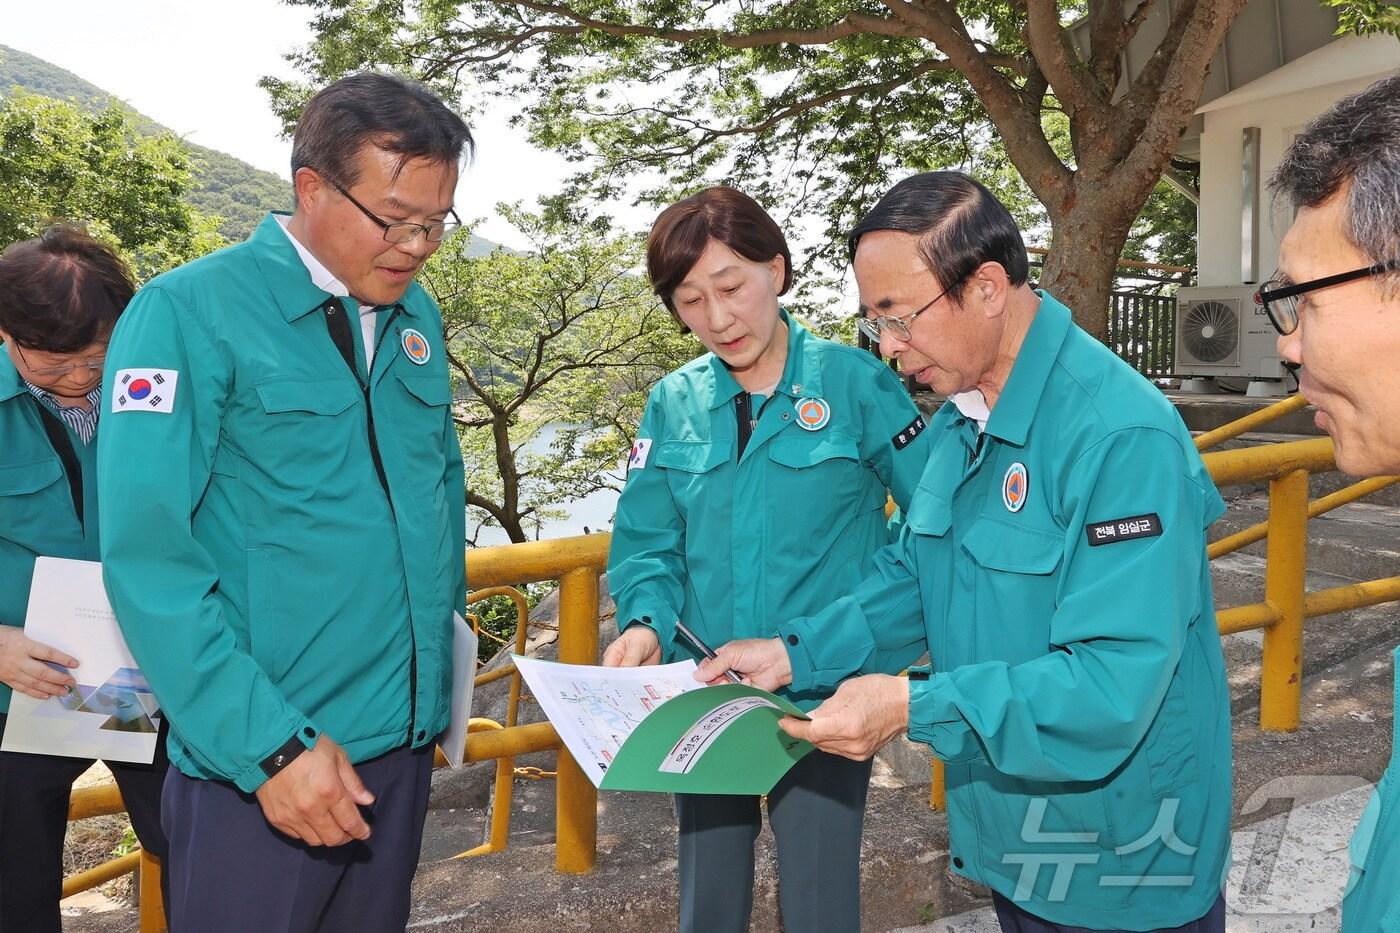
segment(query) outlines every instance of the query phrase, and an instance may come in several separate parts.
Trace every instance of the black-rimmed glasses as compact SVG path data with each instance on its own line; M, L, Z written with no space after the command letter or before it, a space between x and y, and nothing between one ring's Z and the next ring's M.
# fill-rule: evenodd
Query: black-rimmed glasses
M439 242L461 226L460 218L449 208L450 221L440 221L429 224L421 224L410 222L390 222L381 218L367 208L338 183L333 180L327 179L332 186L374 223L382 229L385 240L392 243L407 243L415 239L421 232L429 242Z
M866 336L877 343L881 340L882 334L887 332L903 342L908 342L911 338L909 324L918 316L938 302L960 284L960 279L924 305L909 314L902 316L878 316L874 318L858 317L857 326Z
M1298 297L1305 293L1384 273L1400 267L1400 259L1371 265L1371 266L1291 285L1284 279L1275 277L1265 282L1254 295L1255 303L1264 309L1275 329L1282 335L1292 334L1297 328L1299 320Z

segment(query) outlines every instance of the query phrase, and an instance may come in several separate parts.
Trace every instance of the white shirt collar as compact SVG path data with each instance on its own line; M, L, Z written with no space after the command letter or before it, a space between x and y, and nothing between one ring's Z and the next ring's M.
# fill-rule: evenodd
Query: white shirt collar
M976 422L979 431L984 431L990 416L990 410L980 389L974 388L963 392L953 393L948 397L964 417Z
M274 214L275 219L296 250L307 269L315 286L337 297L349 297L350 293L347 287L337 278L292 234L288 227L291 217L280 214Z

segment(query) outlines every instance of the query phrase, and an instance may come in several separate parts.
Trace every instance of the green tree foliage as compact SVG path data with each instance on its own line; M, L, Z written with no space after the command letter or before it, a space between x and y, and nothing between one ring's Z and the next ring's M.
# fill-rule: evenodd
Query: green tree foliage
M822 267L840 264L843 232L900 173L957 165L983 176L1009 163L1043 211L1050 248L1041 281L1076 308L1084 325L1102 336L1115 265L1143 208L1153 196L1199 100L1212 57L1246 0L751 0L722 4L689 0L293 0L316 11L316 40L293 59L309 80L306 86L265 80L284 116L292 118L309 88L366 65L407 71L448 91L479 89L516 109L535 142L580 162L577 189L566 198L639 195L658 202L709 181L732 180L777 210L788 229L817 217L825 232ZM1139 32L1157 42L1155 52L1135 74L1124 74L1124 50Z
M516 542L528 540L567 503L600 488L620 486L621 465L634 438L648 389L660 376L700 351L693 338L685 337L640 274L640 245L636 238L612 233L603 221L549 219L502 204L499 211L530 240L529 253L500 250L472 257L462 249L468 238L460 234L431 258L420 279L442 308L450 362L459 385L457 410L467 468L467 498L474 528L485 522L500 527ZM546 428L562 427L544 453L527 453L524 446Z
M21 92L0 100L0 244L33 237L55 220L78 222L120 247L142 279L223 245L212 220L201 216L185 199L191 184L189 156L174 136L140 136L133 131L128 111L114 105L92 114L76 104Z
M1337 8L1339 17L1338 34L1353 32L1359 34L1388 33L1400 37L1400 6L1393 0L1322 0L1326 6Z
M182 140L179 144L188 154L192 180L186 198L203 216L217 218L219 234L232 241L244 240L269 210L289 210L292 205L291 186L287 181L226 154ZM60 100L76 102L89 112L101 112L117 102L111 94L70 72L24 52L0 45L0 97L13 87ZM141 136L171 136L170 130L134 111L128 111L130 126Z

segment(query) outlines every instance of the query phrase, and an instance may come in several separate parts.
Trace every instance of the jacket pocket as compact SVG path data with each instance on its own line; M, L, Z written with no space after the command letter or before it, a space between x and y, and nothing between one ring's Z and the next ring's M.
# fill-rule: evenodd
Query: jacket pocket
M274 381L255 385L254 421L247 433L239 432L243 438L243 449L238 452L260 472L303 488L319 489L343 479L347 464L365 449L364 415L355 410L364 397L348 378L308 381Z
M1036 659L1055 649L1050 642L1050 625L1055 609L1059 567L1064 547L1062 538L1057 534L983 518L971 528L961 543L972 560L973 618L957 620L960 631L949 631L946 643L950 653L943 664L947 667L990 660L1004 661L1012 665Z
M718 505L728 509L727 492L717 487L724 484L711 482L715 470L732 459L733 444L728 441L685 441L669 440L656 443L652 453L654 465L663 471L674 502L681 516L688 520L693 511L702 515L707 506Z
M732 447L728 442L700 441L685 441L667 440L657 444L653 455L655 465L660 468L696 474L709 472L730 458Z
M14 542L34 551L53 553L50 549L58 539L59 529L70 526L80 542L82 533L73 510L71 495L59 460L55 456L45 459L12 463L0 463L0 537Z
M376 411L376 428L385 457L389 457L388 444L394 444L407 465L406 478L423 495L441 487L447 456L456 453L447 448L448 407L451 401L451 387L445 376L408 375L396 372L396 377L408 397L392 410ZM434 501L442 494L439 489Z

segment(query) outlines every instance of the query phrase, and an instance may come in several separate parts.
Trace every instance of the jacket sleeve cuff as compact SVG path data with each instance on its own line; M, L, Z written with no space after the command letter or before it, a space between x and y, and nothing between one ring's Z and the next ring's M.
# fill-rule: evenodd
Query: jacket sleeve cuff
M911 739L929 745L938 758L947 763L969 763L987 761L975 734L957 710L947 692L950 681L942 674L928 675L918 668L911 668L909 687L909 717L908 734Z
M247 768L233 778L235 785L244 793L252 793L269 779L263 767L263 763L268 756L272 755L288 741L287 733L282 733L282 739L268 748L265 754L259 757ZM314 747L320 735L320 730L308 719L303 719L296 727L292 737L298 738L309 751Z
M677 614L670 609L658 606L641 607L633 606L627 616L619 612L617 616L619 632L624 632L631 627L639 625L649 628L656 634L662 654L662 663L669 663L675 659L676 651L675 643Z

